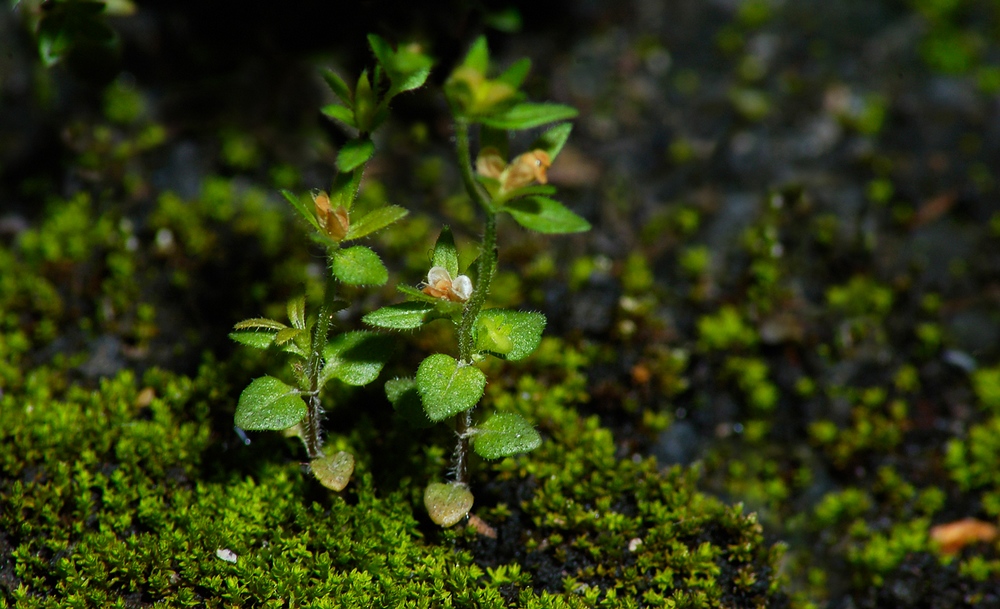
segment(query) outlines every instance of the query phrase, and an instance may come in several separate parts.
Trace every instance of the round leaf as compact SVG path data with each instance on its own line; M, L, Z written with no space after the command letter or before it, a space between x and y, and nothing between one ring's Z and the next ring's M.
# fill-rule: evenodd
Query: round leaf
M533 352L540 343L542 332L546 324L546 318L542 313L514 311L502 309L488 309L481 312L476 325L476 348L493 353L508 360L515 361L525 358Z
M307 407L296 389L271 376L266 376L254 380L240 395L235 416L235 426L248 430L282 430L294 426L306 416Z
M455 483L430 483L425 490L424 497L425 506L432 521L443 527L450 527L457 523L469 513L474 501L474 497L466 485Z
M514 413L495 413L492 417L480 426L475 428L472 443L474 451L483 458L490 459L496 459L534 450L541 444L541 438L538 432L522 417Z
M387 396L398 416L414 428L425 428L433 425L424 412L417 389L415 379L411 377L393 379L385 383L385 391Z
M315 477L326 487L337 492L343 490L349 482L355 466L354 456L344 451L340 451L334 454L315 459L310 462L310 469Z
M368 384L376 378L391 354L395 340L391 336L365 331L355 331L338 335L328 342L324 350L325 365L321 373L321 385L334 377L349 385L360 386Z
M484 373L474 366L460 363L450 356L443 354L434 354L423 360L416 373L416 384L426 413L431 420L440 421L474 407L482 396L485 388L486 380Z
M362 246L355 246L344 249L339 249L334 253L331 268L332 274L345 284L354 285L384 285L388 279L388 271L377 254L369 248Z

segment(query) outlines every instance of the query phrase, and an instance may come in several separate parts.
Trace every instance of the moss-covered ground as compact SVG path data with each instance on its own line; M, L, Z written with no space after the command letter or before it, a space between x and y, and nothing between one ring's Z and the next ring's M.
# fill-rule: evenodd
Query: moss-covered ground
M191 6L140 3L136 16L111 20L123 43L117 63L41 67L19 13L0 16L1 63L12 76L0 86L0 607L212 606L217 607L1000 607L1000 540L986 533L946 548L933 539L943 525L974 518L982 532L1000 523L1000 14L991 0L635 2L521 5L522 31L508 34L510 13L418 2L396 15L368 6L339 21L348 33L331 40L329 7L310 15L254 3L239 34ZM549 175L596 230L586 236L535 241L506 224L494 304L543 310L550 320L540 352L518 365L493 362L486 399L498 409L518 412L537 426L545 442L531 455L475 465L473 521L445 531L430 523L420 502L423 486L446 470L452 436L444 428L411 429L392 412L379 386L328 394L327 442L358 457L356 478L342 494L332 494L306 473L300 445L275 433L241 434L231 424L237 396L249 378L282 370L279 355L238 348L225 338L233 322L252 316L284 317L284 301L303 290L316 302L322 262L276 192L327 187L341 133L321 121L319 65L352 71L366 61L363 33L422 40L445 65L483 27L505 62L529 55L537 64L528 88L582 109L572 140ZM419 283L441 222L452 225L463 248L476 224L458 186L441 99L418 92L403 101L364 186L361 205L387 199L414 210L403 224L370 240L390 265L390 286L356 292L337 323L353 329L364 312L394 299L392 283ZM383 378L410 373L421 357L452 340L433 325L406 336Z

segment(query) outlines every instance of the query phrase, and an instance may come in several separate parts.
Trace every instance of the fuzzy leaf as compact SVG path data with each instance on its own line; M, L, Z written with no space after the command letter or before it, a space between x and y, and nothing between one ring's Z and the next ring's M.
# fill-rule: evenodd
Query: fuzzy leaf
M490 352L511 361L517 361L530 355L539 345L542 332L546 324L546 319L543 314L536 312L513 311L504 309L488 309L481 312L476 323L476 347L481 350Z
M395 287L396 289L407 297L407 300L425 302L436 305L440 302L448 302L425 293L418 289L408 285L400 284Z
M541 437L531 424L519 415L514 413L498 412L481 425L475 428L472 443L473 449L477 454L486 459L496 459L530 451L541 445Z
M372 250L364 246L354 246L346 249L339 249L333 254L331 268L332 274L342 282L349 285L384 285L388 279L388 271L377 254Z
M336 162L338 169L342 172L349 172L360 166L369 160L374 153L375 148L373 142L367 138L359 138L348 141L341 149L338 154Z
M357 239L366 236L394 223L408 214L408 210L398 206L392 205L387 205L376 209L358 219L352 222L345 238L347 240Z
M341 77L331 70L325 68L322 72L323 78L334 93L347 107L353 107L353 97L347 84Z
M441 231L434 248L432 256L432 267L437 266L445 268L453 279L459 275L459 262L457 250L453 234L451 230L448 226L444 226Z
M248 430L282 430L294 426L304 418L308 410L298 390L271 376L264 376L253 381L241 392L235 415L235 426Z
M526 198L519 199L506 203L501 210L508 212L519 224L528 229L547 234L556 234L584 232L590 229L591 225L584 219L568 209L562 203L543 196L534 196Z
M287 313L292 326L303 331L306 327L305 312L305 296L303 295L289 300L287 304Z
M245 330L243 331L235 331L228 334L229 338L241 344L259 349L266 349L273 344L275 337L275 331L271 330Z
M315 459L310 462L310 469L314 476L320 481L322 485L336 492L343 490L349 482L355 466L354 456L344 451L340 451L332 455L329 455Z
M423 410L415 379L411 377L393 379L386 382L385 387L386 395L397 414L413 428L425 428L433 425Z
M402 46L398 51L394 51L386 41L374 34L369 34L368 39L371 47L379 63L384 69L392 84L389 96L418 88L423 85L429 75L433 61L423 54Z
M443 527L450 527L462 520L470 511L474 502L474 497L466 485L458 483L432 483L427 486L424 495L424 504L432 521Z
M561 123L548 129L543 133L529 146L529 150L541 149L547 153L551 162L554 162L565 144L572 130L572 124L568 123Z
M293 193L287 190L282 190L281 193L285 198L301 216L307 220L318 232L321 228L314 214L310 211L307 208L300 198Z
M426 413L431 420L439 421L474 407L482 396L485 388L486 378L483 372L472 365L464 364L445 354L434 354L424 359L418 368L416 375L417 388Z
M244 320L234 325L234 330L243 330L254 329L278 331L288 327L288 326L275 320L267 318L252 318L250 319Z
M357 128L357 126L353 110L345 106L334 103L323 106L321 110L322 113L327 116L343 123L353 128Z
M392 352L395 341L391 336L367 331L355 331L338 335L328 342L323 352L325 363L320 376L321 386L334 377L349 385L358 386L365 385L375 380Z
M427 323L429 317L435 310L433 304L421 302L405 302L383 307L367 314L362 318L363 322L376 327L401 330L418 328Z
M488 126L500 129L517 130L529 129L550 123L576 117L578 113L576 109L570 106L558 104L522 102L508 108L497 113L482 117L478 120Z
M301 334L305 334L303 330L296 328L287 328L280 331L276 334L274 339L275 343L280 346L290 342Z

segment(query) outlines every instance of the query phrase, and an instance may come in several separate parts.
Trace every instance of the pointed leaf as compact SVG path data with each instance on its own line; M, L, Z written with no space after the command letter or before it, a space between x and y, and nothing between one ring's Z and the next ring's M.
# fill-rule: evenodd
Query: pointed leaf
M541 149L547 153L551 162L554 162L564 146L572 130L572 123L561 123L548 129L537 138L530 146L529 150Z
M432 521L443 527L450 527L462 520L469 513L474 502L474 497L466 485L458 483L432 483L427 486L424 495L424 504Z
M285 198L301 216L307 220L316 230L321 230L318 222L315 216L306 206L298 196L287 190L281 190L282 194Z
M287 303L287 313L290 321L293 327L303 330L306 328L305 313L305 296L301 294L301 296L291 299Z
M347 240L357 239L366 236L390 225L404 217L409 213L406 209L393 205L387 205L376 209L363 216L359 219L352 222L345 238Z
M476 323L476 347L484 351L488 351L508 360L515 361L525 358L537 348L541 340L542 332L546 324L546 319L543 314L536 312L513 311L504 309L488 309L481 312Z
M349 482L355 466L354 456L344 451L340 451L334 454L315 459L310 462L310 469L314 476L320 481L322 485L336 492L343 490Z
M234 330L242 330L255 329L279 331L288 327L287 325L272 319L266 318L252 318L250 319L244 320L234 325Z
M483 74L487 72L489 61L489 52L487 42L485 36L479 36L473 43L469 51L463 61L462 66L469 67Z
M271 376L254 379L241 393L235 415L235 426L248 430L282 430L294 426L304 418L308 410L298 390Z
M243 331L235 331L228 334L229 338L241 344L259 349L267 349L273 344L275 337L276 331L270 330L245 330Z
M341 77L331 70L325 68L322 72L323 78L334 93L347 107L353 107L353 97L347 84Z
M442 299L426 294L420 290L408 285L400 284L396 286L397 291L405 295L409 301L417 301L430 303L433 305L437 305Z
M486 459L496 459L530 451L541 445L541 437L531 424L519 415L514 413L497 412L484 423L474 429L472 444L474 450L477 454Z
M354 104L355 118L358 129L365 134L370 133L373 129L373 120L376 109L376 102L374 92L366 69L360 76L355 91Z
M360 166L368 161L374 153L375 148L373 142L367 138L360 138L348 141L341 149L338 154L336 163L338 168L341 172L349 172Z
M445 268L453 279L459 275L459 261L453 233L448 226L444 226L441 231L434 248L432 256L432 267L439 266Z
M435 311L434 304L422 302L405 302L383 307L367 314L362 318L363 322L376 327L401 330L418 328L428 322Z
M584 219L568 209L561 203L547 197L539 196L533 196L512 201L504 204L502 211L508 212L519 224L528 229L547 234L558 234L584 232L590 229L591 225Z
M576 109L570 106L559 104L522 102L495 114L481 117L479 121L488 126L501 129L516 130L529 129L553 122L565 120L576 117L578 113Z
M291 341L304 332L303 330L296 328L286 328L286 329L279 331L275 336L274 340L276 345L283 345Z
M424 54L407 47L401 47L395 52L386 41L374 34L369 34L368 39L372 49L379 63L385 71L391 82L390 96L417 88L423 85L429 74L433 61Z
M343 123L353 128L357 128L357 126L353 110L345 106L335 103L324 106L321 110L322 113L327 116Z
M435 354L426 358L419 366L416 375L417 387L426 413L431 420L439 421L474 407L482 396L485 388L486 378L483 372L471 364L463 364L446 354Z
M415 379L411 377L393 379L386 382L385 387L386 394L396 413L412 427L417 429L430 427L434 424L425 414L417 388Z
M342 282L349 285L384 285L388 279L388 271L377 254L372 250L364 246L354 246L349 248L336 250L332 257L331 272Z
M325 363L320 376L320 385L324 384L329 380L335 378L349 385L358 386L365 385L375 380L392 353L395 339L388 335L367 331L354 331L338 335L328 342L323 352Z
M520 88L531 68L531 61L527 58L523 58L513 63L510 67L497 77L497 80L505 83L516 89Z

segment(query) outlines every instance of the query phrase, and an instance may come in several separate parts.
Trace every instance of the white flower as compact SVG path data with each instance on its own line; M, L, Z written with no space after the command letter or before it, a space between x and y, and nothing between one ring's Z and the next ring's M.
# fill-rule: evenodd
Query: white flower
M459 275L453 280L448 270L440 266L434 266L429 270L427 281L422 291L431 296L456 302L464 302L469 299L473 291L473 286L470 278L465 275Z

